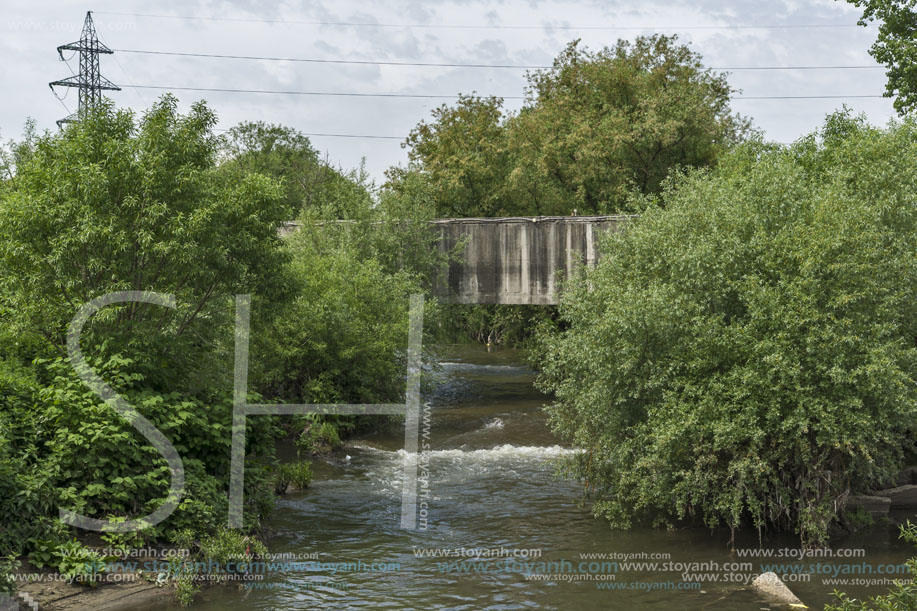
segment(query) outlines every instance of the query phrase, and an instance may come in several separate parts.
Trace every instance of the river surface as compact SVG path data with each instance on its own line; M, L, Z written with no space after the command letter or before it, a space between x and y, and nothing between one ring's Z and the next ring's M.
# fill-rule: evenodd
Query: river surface
M695 529L667 530L646 528L615 532L578 503L582 485L556 476L557 462L572 451L551 434L541 408L548 400L533 388L534 373L520 364L520 354L508 350L489 352L475 346L441 347L442 363L423 399L430 405L430 428L420 439L428 443L429 486L418 485L427 502L426 530L409 531L400 529L404 432L401 428L348 440L343 451L313 462L314 482L310 489L288 495L277 502L268 545L273 554L299 554L301 564L271 571L255 587L209 587L199 594L192 608L201 611L300 609L627 609L689 609L734 610L782 609L738 582L760 572L760 565L773 562L806 567L818 563L833 574L814 574L788 585L811 608L821 608L836 587L858 596L883 592L885 587L836 586L823 580L834 578L882 579L880 565L903 563L913 550L898 542L895 529L886 526L834 543L834 549L862 549L865 555L853 558L743 558L727 549L728 532ZM794 553L799 543L789 535L763 539L765 553ZM737 547L760 550L757 532L739 534ZM580 554L619 554L617 568L587 559ZM417 557L431 549L456 554L486 553L491 557ZM658 562L657 568L620 565L625 553L639 562ZM707 563L690 569L663 570L664 563ZM732 570L724 565L751 561L752 570ZM705 574L699 583L682 572Z

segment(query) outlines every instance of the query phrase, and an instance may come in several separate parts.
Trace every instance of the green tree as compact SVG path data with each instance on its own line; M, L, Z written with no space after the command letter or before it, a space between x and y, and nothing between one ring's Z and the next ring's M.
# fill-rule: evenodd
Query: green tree
M442 217L497 216L514 212L505 200L504 188L510 168L501 98L486 97L461 96L454 107L443 105L433 111L433 120L429 123L422 121L412 130L404 145L408 150L410 165L406 168L394 168L388 172L390 180L396 183L410 173L421 172L427 176L436 205L437 214Z
M403 399L407 340L409 295L422 290L407 272L387 273L375 258L365 256L347 242L339 244L317 237L310 227L287 237L287 246L293 254L292 267L296 297L272 316L254 342L257 354L255 380L263 394L292 402L321 403L366 403L399 401Z
M879 30L877 39L870 49L870 54L879 62L887 67L887 82L885 96L895 98L893 104L898 113L903 115L917 107L917 0L846 0L865 11L858 23L864 26L871 22L879 22Z
M911 120L882 131L840 112L829 119L819 138L810 136L788 149L756 142L739 147L712 171L690 171L672 181L642 216L622 233L605 236L600 263L568 285L560 307L564 330L539 335L540 387L556 396L548 414L555 430L582 450L570 467L592 490L595 511L619 527L649 517L665 524L696 517L709 525L772 527L797 531L805 544L822 544L846 494L888 482L912 445L917 406L917 209L913 186L917 180L917 126Z
M232 316L226 300L235 293L248 292L277 296L282 292L285 255L279 248L278 226L286 220L280 187L263 175L229 176L218 167L219 139L211 132L217 118L203 103L195 104L187 116L177 113L177 99L166 95L140 119L107 103L78 123L71 124L63 132L36 137L0 201L0 287L8 308L5 317L17 332L41 335L54 346L63 346L66 326L81 305L100 295L119 290L146 290L175 294L176 310L140 303L105 309L87 327L87 343L94 335L121 349L129 342L154 342L157 353L174 360L175 370L198 370L202 342L212 341Z
M134 428L81 381L62 355L67 325L83 303L118 289L175 294L176 310L139 304L105 308L92 319L80 344L94 369L172 441L185 463L187 487L177 511L165 522L145 535L156 538L183 526L204 532L225 519L231 415L231 379L232 295L244 292L281 300L289 261L277 231L285 217L281 186L261 174L230 175L218 166L221 140L212 133L217 118L202 102L180 115L175 98L166 95L139 119L107 102L60 132L29 136L15 151L13 168L0 193L0 424L5 432L0 443L0 485L4 490L0 523L24 522L3 542L21 550L29 538L62 536L56 508L64 506L97 518L144 515L161 504L169 483L168 467L159 453ZM250 455L273 453L272 426L266 422L253 422L248 438ZM264 512L266 495L255 490L264 481L247 477L248 499L246 522L250 527Z
M747 121L732 114L728 105L732 91L725 76L704 69L700 56L672 37L654 36L619 42L613 47L594 52L581 48L575 40L555 59L553 68L530 74L526 106L508 122L509 146L519 156L511 177L511 188L520 201L528 201L544 214L570 215L575 208L581 214L601 214L626 210L629 193L655 193L671 170L678 167L703 167L712 165L719 156L739 141L750 128Z
M444 216L561 215L626 211L629 194L656 192L671 169L686 166L707 167L751 130L748 121L731 113L728 102L732 91L724 75L704 70L700 56L670 36L639 37L634 43L619 41L614 47L591 53L574 41L557 57L552 68L528 74L527 99L519 113L505 113L501 99L464 96L454 105L436 108L431 123L421 122L407 138L410 165L389 171L390 182L396 182L411 172L427 175L437 203L437 214Z
M353 218L368 208L370 197L366 174L362 168L348 173L332 167L325 161L320 159L309 138L293 128L259 122L241 122L230 130L225 146L224 155L226 162L223 167L228 171L236 170L242 175L256 173L273 178L282 184L288 220L294 220L305 210L316 212L320 217L334 219Z

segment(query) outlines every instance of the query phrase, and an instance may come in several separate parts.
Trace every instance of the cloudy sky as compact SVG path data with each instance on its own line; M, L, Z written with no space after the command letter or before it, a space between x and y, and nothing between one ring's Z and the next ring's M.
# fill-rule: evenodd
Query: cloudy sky
M388 93L452 96L461 92L521 97L526 80L523 69L342 64L206 58L132 53L128 50L360 61L545 65L573 38L594 49L609 45L619 39L657 32L676 33L714 68L809 66L876 66L867 51L875 37L875 29L855 26L859 12L845 2L830 0L710 0L576 1L504 0L355 2L348 0L256 2L252 0L175 1L95 0L92 4L64 0L27 2L0 0L2 19L0 26L0 137L18 137L28 116L42 129L55 129L55 121L76 108L76 89L60 103L47 84L71 74L69 66L58 59L56 46L77 40L86 11L92 9L101 40L118 53L102 57L102 74L125 89L110 94L117 104L142 110L164 91L127 85L321 92ZM364 160L372 176L381 181L385 169L406 159L400 142L413 126L449 98L352 97L175 91L184 106L204 98L219 112L221 129L249 119L289 125L305 133L389 137L383 138L312 136L313 144L335 163L349 169ZM879 96L884 89L884 70L872 68L805 70L733 70L729 81L746 96ZM827 113L844 103L881 125L894 115L890 100L879 98L838 99L735 99L732 108L746 115L773 140L787 143L815 128ZM507 108L518 108L520 101L507 99ZM76 57L68 65L78 69Z

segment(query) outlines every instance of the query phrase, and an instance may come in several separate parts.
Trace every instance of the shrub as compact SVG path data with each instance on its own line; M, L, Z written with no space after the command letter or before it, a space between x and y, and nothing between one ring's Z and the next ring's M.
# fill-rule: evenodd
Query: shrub
M917 125L911 120L879 131L843 112L829 118L823 130L787 149L755 142L739 148L711 172L692 171L673 180L661 197L664 208L650 201L642 218L620 234L608 235L601 245L603 256L596 269L583 273L565 289L560 308L563 331L541 333L537 357L541 369L540 387L556 394L549 412L554 430L583 450L571 463L573 472L585 479L595 501L594 510L619 527L646 516L667 524L697 516L710 526L771 525L796 531L805 544L823 544L845 493L889 480L912 443L917 405Z
M262 542L253 537L245 535L236 530L221 527L211 536L205 537L201 542L201 554L203 558L225 566L229 562L240 562L248 560L254 557L260 557L267 553L267 549Z
M87 585L93 586L97 585L99 575L107 569L105 559L99 553L92 550L75 540L71 540L56 547L55 559L57 572L68 581L75 581Z
M329 420L322 420L320 416L310 420L295 442L298 454L305 455L323 453L336 449L342 445L337 423Z
M303 489L308 487L312 480L311 464L307 461L297 461L292 463L287 463L279 465L276 476L275 485L275 491L279 494L283 494L291 486L297 489Z

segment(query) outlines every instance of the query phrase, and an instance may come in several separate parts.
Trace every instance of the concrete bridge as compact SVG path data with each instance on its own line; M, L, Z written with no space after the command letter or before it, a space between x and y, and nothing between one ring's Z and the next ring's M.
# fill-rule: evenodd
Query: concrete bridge
M558 279L569 276L578 262L594 265L598 257L597 238L603 232L620 230L632 216L573 216L437 219L430 222L431 228L439 234L438 247L442 254L452 252L459 244L465 244L460 260L451 263L444 277L439 279L434 288L434 295L443 302L470 304L521 304L548 305L558 303ZM285 223L281 235L297 230L298 223Z
M473 304L525 304L546 305L558 303L557 282L560 276L567 277L579 262L594 265L598 257L597 238L604 231L619 231L632 216L573 216L567 217L525 217L438 219L430 223L440 235L439 250L445 254L466 240L462 259L450 265L445 277L434 286L434 294L443 302Z

